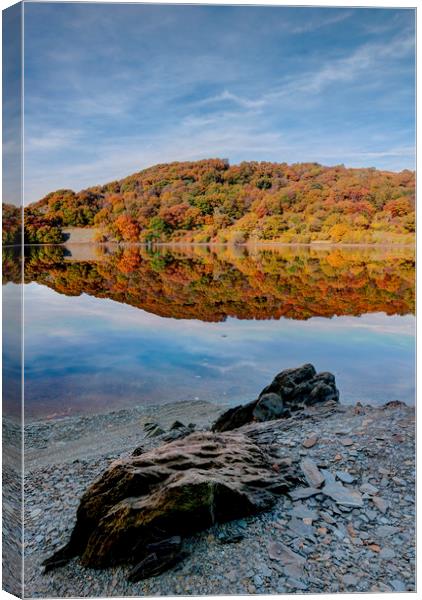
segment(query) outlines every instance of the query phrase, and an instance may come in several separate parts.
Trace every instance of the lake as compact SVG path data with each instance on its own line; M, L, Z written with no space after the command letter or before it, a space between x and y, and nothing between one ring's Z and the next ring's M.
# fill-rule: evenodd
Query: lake
M25 390L25 417L29 419L100 412L137 405L150 405L197 399L231 405L251 400L281 370L311 361L318 371L330 371L335 374L341 402L381 404L394 399L415 403L415 308L414 253L412 248L306 247L217 247L198 246L149 249L145 247L41 246L26 248L24 272ZM3 255L5 297L15 295L20 268L7 247ZM8 354L6 347L5 365L12 365L18 354Z

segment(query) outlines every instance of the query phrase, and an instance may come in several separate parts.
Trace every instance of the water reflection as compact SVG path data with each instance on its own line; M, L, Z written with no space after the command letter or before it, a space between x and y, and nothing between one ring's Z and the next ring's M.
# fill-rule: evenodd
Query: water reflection
M335 372L343 402L383 402L397 398L412 403L414 395L414 257L411 249L322 249L302 248L262 249L189 247L155 251L137 247L116 249L81 246L70 251L60 247L28 248L25 262L26 416L100 411L135 404L150 404L196 399L232 403L251 399L280 369L310 361L319 369Z
M245 248L222 247L213 250L208 247L166 248L156 251L135 247L119 249L84 246L70 250L58 246L29 248L25 263L25 281L43 284L62 294L77 296L83 293L102 298L108 298L143 309L156 315L181 319L192 318L213 322L221 321L230 316L242 319L277 319L284 317L300 320L316 316L331 317L335 315L359 315L374 312L384 312L389 315L414 313L415 305L414 284L414 256L411 249L404 248L396 250L351 248L318 250L309 247L249 250Z

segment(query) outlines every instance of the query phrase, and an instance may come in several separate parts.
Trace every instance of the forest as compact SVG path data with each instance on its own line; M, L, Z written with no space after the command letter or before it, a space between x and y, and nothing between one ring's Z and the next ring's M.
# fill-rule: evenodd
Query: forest
M242 244L246 242L277 241L287 243L331 242L338 243L405 243L413 241L415 228L415 173L411 171L391 172L368 168L347 168L342 165L326 167L316 163L298 163L244 162L232 166L225 159L210 159L191 162L178 162L157 165L116 181L77 192L63 189L50 193L40 200L25 207L24 214L25 243L59 243L63 241L62 227L95 227L97 242L112 241L134 243L181 241L189 243L221 243ZM3 204L3 241L7 244L14 243L20 233L16 226L20 210Z
M158 251L144 246L122 247L111 253L99 245L95 259L81 261L67 258L64 246L45 246L25 248L24 283L36 282L68 296L78 296L83 293L100 298L107 298L139 308L160 316L181 319L198 319L211 322L223 321L227 318L252 319L286 318L304 320L317 316L358 315L375 312L383 312L389 315L413 314L415 310L414 250L407 248L380 251L344 248L328 250L289 247L280 252L264 248L250 254L244 247L228 246L212 251L200 246ZM3 254L4 282L20 282L21 266L11 248L6 248Z

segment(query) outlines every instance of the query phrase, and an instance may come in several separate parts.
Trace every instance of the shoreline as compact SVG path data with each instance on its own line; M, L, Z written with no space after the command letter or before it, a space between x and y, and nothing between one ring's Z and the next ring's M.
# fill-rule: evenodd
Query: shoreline
M35 247L56 246L60 247L75 246L87 246L102 247L106 246L127 247L148 247L152 248L159 247L222 247L245 248L259 248L267 246L284 247L317 247L326 248L331 247L340 248L344 247L357 248L383 248L387 247L398 248L412 248L416 249L416 240L413 242L394 242L392 241L380 242L349 243L345 242L315 241L307 243L301 242L283 242L267 240L262 242L247 242L241 243L219 242L185 242L181 241L163 242L155 242L151 244L144 242L119 242L115 241L99 242L88 241L80 242L65 241L61 243L53 243L9 244L2 247L7 248Z
M142 405L127 408L115 409L105 412L38 419L24 423L25 449L25 470L50 465L51 457L54 456L53 464L61 461L66 462L93 457L111 452L121 452L135 448L143 438L143 424L150 421L158 422L163 428L169 428L174 421L190 422L194 421L199 428L208 426L228 406L204 401L189 400L148 406Z
M98 417L78 418L69 429L71 417L48 423L39 421L26 427L26 450L32 453L25 475L26 499L25 562L27 595L35 597L117 596L278 593L362 591L414 591L414 408L399 403L387 406L338 405L333 415L322 417L309 415L295 421L289 429L277 426L285 420L269 422L269 427L288 456L299 458L306 456L333 473L340 471L350 473L353 483L348 487L365 489L363 507L338 507L330 500L317 496L295 503L287 496L281 496L272 511L210 528L185 541L190 554L179 566L156 577L133 583L127 581L128 565L96 570L83 568L77 560L47 575L41 575L41 561L66 542L73 526L80 496L86 488L113 460L131 453L140 443L147 449L161 444L160 438L145 438L140 411L118 416L122 411L107 413L100 423ZM304 577L287 577L282 565L268 558L268 546L276 539L301 555L308 566ZM184 414L200 428L208 426L214 417L203 403L198 402L196 416L186 402ZM167 410L142 416L166 426L181 411ZM220 535L240 533L244 539L238 543L223 545ZM306 513L316 514L309 534L305 530L301 515ZM317 442L310 448L302 443L313 435L317 435Z

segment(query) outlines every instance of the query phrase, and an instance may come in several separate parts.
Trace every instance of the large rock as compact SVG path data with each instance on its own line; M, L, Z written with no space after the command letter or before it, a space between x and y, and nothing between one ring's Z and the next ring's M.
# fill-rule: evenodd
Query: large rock
M336 387L335 378L331 373L325 372L317 374L313 365L306 364L297 368L284 370L275 377L271 384L263 390L257 399L247 404L230 409L221 415L212 427L213 431L223 432L235 429L253 421L266 421L291 416L292 412L300 410L308 406L329 401L339 401L339 393Z
M278 494L286 492L297 483L292 467L282 462L278 463L246 435L239 433L216 434L211 432L198 432L141 454L113 462L105 472L83 495L77 513L77 521L68 545L45 562L46 570L59 566L73 556L80 555L84 566L103 567L121 562L141 563L133 576L140 577L147 573L156 572L161 568L162 560L149 555L151 545L174 536L184 536L209 527L215 523L242 517L271 508ZM164 556L164 562L173 560L173 553Z

